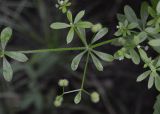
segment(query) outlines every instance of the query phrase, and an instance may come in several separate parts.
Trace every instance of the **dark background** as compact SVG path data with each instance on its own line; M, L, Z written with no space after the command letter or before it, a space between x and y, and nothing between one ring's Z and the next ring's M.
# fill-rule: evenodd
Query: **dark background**
M148 91L147 88L147 79L142 83L136 83L137 76L143 72L142 65L138 66L134 65L131 61L126 60L122 61L115 61L112 63L103 63L105 67L104 72L98 72L92 64L89 65L89 69L87 73L87 79L85 85L86 89L91 92L96 90L101 94L101 102L97 104L92 104L88 96L83 96L83 101L78 105L74 105L73 100L75 94L66 95L62 107L56 108L52 105L56 95L60 93L60 89L57 85L58 80L62 78L67 78L70 82L70 86L66 89L70 90L79 88L80 86L82 76L82 72L84 68L84 60L80 66L79 70L75 72L71 71L70 65L72 58L79 52L68 52L66 53L48 53L27 55L31 59L25 64L19 63L11 60L14 71L14 77L12 82L10 83L5 82L1 72L0 77L0 114L83 114L89 114L87 113L96 114L151 114L153 111L153 105L157 94L154 88ZM65 40L67 31L50 30L49 26L52 22L59 21L65 22L66 18L55 8L56 0L0 0L0 26L1 30L6 26L11 26L14 31L12 38L8 45L8 50L26 50L48 48L67 47ZM72 5L71 9L74 15L81 10L86 10L86 15L84 19L91 21L95 23L101 22L105 26L109 28L109 34L103 39L105 40L113 38L113 33L115 32L117 23L116 16L117 13L123 13L123 7L127 4L131 6L139 16L140 6L143 0L72 0ZM109 45L105 45L98 49L113 54L119 48ZM75 46L81 46L81 43L75 37L72 44L68 45L68 47ZM88 40L92 34L88 33Z

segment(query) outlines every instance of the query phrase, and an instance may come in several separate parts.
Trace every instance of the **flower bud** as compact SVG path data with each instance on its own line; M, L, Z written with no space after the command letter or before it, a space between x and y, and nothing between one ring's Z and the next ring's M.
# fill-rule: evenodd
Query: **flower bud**
M60 79L62 80L59 80L58 85L62 87L64 87L68 86L69 83L68 80L64 79Z
M94 25L93 25L91 29L93 33L95 33L102 29L102 25L99 23Z
M91 101L94 103L98 103L100 101L100 97L98 93L97 92L93 92L92 94L91 92Z

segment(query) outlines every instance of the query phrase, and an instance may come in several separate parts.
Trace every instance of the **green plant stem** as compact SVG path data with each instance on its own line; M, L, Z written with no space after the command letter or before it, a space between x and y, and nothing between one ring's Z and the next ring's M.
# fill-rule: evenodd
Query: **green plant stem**
M114 38L116 39L113 39L105 41L92 45L91 48L94 48L99 47L103 45L108 44L114 41L115 40L119 39L118 38Z
M85 47L73 47L69 48L62 48L48 49L44 49L34 50L20 51L16 51L18 52L26 54L33 53L39 53L52 52L58 52L69 51L73 51L84 50L87 48Z
M75 89L77 90L68 91L63 93L63 95L76 92L81 91L81 89Z
M82 82L81 86L81 90L85 90L82 88L84 88L84 84L86 76L86 73L89 61L89 51L87 54L86 62L84 70Z

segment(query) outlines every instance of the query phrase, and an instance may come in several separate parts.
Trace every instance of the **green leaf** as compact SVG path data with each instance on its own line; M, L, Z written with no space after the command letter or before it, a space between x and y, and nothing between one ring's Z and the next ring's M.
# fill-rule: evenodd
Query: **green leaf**
M75 104L79 104L81 100L81 91L75 96L74 101Z
M139 50L140 55L142 59L145 63L148 62L149 59L146 53L143 49L139 48L138 50Z
M152 7L148 7L148 13L153 17L157 16L156 15L156 12L155 11Z
M82 21L77 23L76 22L76 26L80 28L91 28L92 27L92 23L91 22L83 21Z
M106 28L101 29L97 34L96 34L91 43L94 43L103 37L108 33L108 29Z
M74 28L71 28L67 36L67 44L71 43L72 39L73 41L74 33Z
M134 41L136 45L137 45L143 42L147 39L147 34L145 32L141 32L136 36L134 37Z
M160 39L153 39L155 40L150 40L149 43L149 45L154 46L160 46Z
M0 38L1 38L1 45L3 50L4 50L8 42L12 35L12 29L10 27L6 27L6 28L2 30Z
M80 11L76 16L74 22L75 23L79 22L83 17L85 15L85 11Z
M157 5L159 1L160 0L151 0L152 5L155 10L157 6Z
M70 23L74 22L73 21L73 17L71 11L68 11L67 13L67 17Z
M128 25L128 29L133 29L139 26L138 25L137 23L132 23Z
M126 18L125 15L119 14L117 14L117 17L118 21L123 22L127 19Z
M16 52L9 51L5 52L5 56L6 55L10 57L15 60L19 61L20 62L26 62L28 60L27 56L26 56L22 53Z
M160 114L160 94L159 96L158 94L157 99L154 105L154 110L153 114Z
M129 49L129 52L132 60L135 64L139 64L140 62L140 58L137 52L133 49Z
M73 71L77 70L79 64L81 59L86 52L85 50L84 52L82 52L79 54L72 60L71 67Z
M97 69L97 70L102 71L103 71L103 67L99 59L91 53L91 55L93 62Z
M87 44L86 39L86 32L84 28L78 28L78 33L79 31L80 35L85 41Z
M114 59L114 57L112 55L105 53L93 50L94 53L101 59L108 62L112 62Z
M160 67L160 57L158 57L156 65L156 67Z
M144 27L146 23L149 15L147 11L148 9L148 3L147 2L143 2L141 6L141 11L140 15L141 13L141 18L143 25Z
M160 14L160 1L159 1L156 8L157 13Z
M124 7L124 12L126 17L129 22L139 23L138 22L138 20L136 15L134 11L131 7L127 5L127 6Z
M151 72L148 83L148 89L149 89L153 86L154 82L155 78L154 80L154 74L155 73Z
M140 82L147 78L151 72L149 69L148 71L147 71L143 73L139 76L138 75L137 82Z
M147 33L152 34L154 35L158 33L156 29L157 28L151 27L147 27L145 30Z
M155 86L158 91L160 91L160 77L159 76L155 76Z
M62 29L70 27L70 25L65 23L57 22L53 23L49 26L53 29Z
M13 76L13 71L10 64L6 59L4 56L3 61L3 75L5 80L7 81L11 81Z

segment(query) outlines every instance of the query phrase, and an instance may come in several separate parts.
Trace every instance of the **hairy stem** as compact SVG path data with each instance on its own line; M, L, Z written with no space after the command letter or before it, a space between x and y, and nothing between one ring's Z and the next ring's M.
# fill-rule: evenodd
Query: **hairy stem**
M85 47L73 47L69 48L62 48L48 49L44 49L34 50L20 51L16 51L18 52L26 54L33 53L39 53L52 52L58 52L69 51L73 51L84 50L87 48Z

